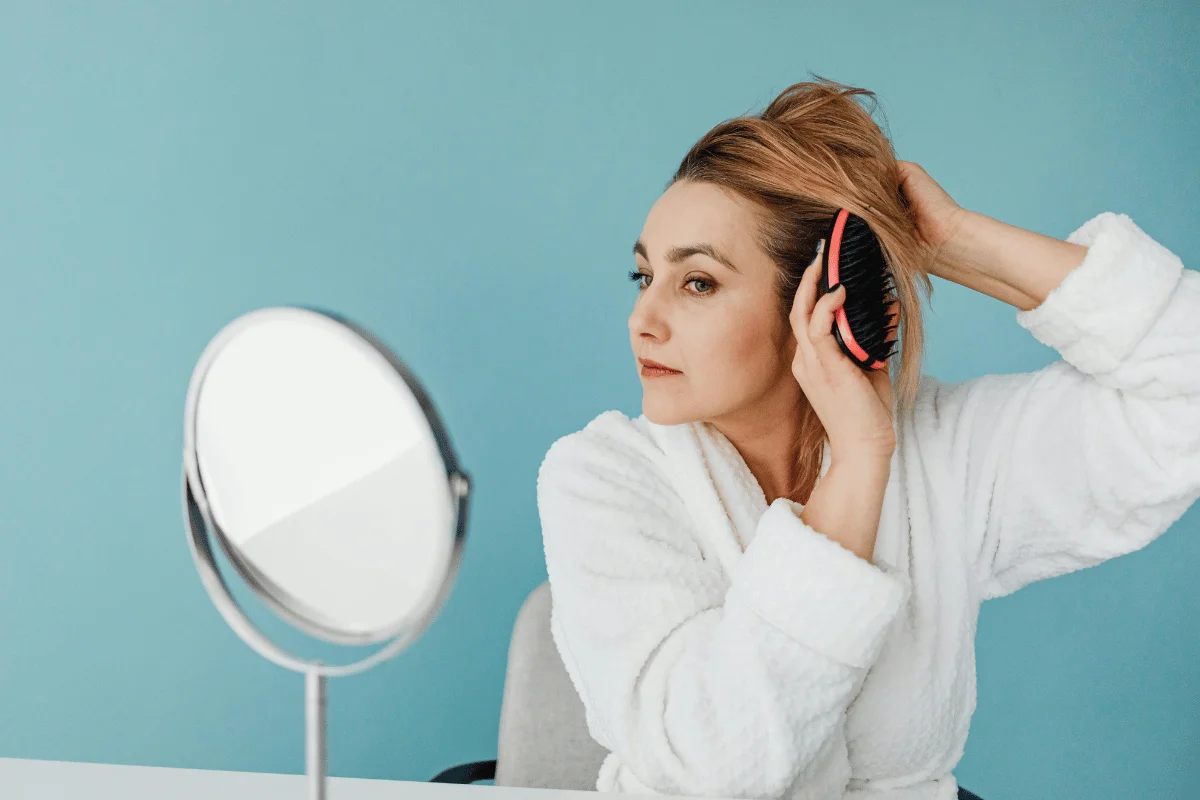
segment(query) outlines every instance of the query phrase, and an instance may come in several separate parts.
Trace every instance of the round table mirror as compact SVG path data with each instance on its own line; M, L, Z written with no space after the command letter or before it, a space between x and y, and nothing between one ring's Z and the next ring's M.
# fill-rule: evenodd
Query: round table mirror
M313 798L325 796L325 678L358 672L400 652L428 627L445 600L457 570L465 536L469 478L458 464L445 429L428 396L402 361L368 331L333 314L304 308L280 307L254 311L231 322L207 346L192 375L185 412L183 499L188 540L202 580L220 613L246 642L271 661L307 674L307 768ZM265 634L237 602L217 561L214 541L235 574L278 616L307 635L339 645L379 645L370 655L353 663L334 665L294 655Z

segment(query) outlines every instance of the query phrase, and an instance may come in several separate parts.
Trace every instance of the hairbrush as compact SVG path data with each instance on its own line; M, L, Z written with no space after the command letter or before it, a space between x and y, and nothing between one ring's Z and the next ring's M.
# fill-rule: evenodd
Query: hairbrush
M879 241L864 219L843 208L834 215L826 235L819 284L819 296L823 296L840 283L846 287L844 304L836 310L832 332L841 350L864 370L875 370L884 368L895 347L895 331L898 314L893 313L894 284Z

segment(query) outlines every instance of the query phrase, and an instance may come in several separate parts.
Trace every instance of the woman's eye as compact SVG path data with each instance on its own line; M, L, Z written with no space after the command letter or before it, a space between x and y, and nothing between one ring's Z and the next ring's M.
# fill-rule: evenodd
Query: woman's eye
M688 279L685 283L696 285L695 290L697 294L706 294L711 293L714 288L714 284L703 278L695 277ZM628 273L628 278L632 281L639 284L639 289L643 289L647 287L646 279L652 279L651 275L635 270Z

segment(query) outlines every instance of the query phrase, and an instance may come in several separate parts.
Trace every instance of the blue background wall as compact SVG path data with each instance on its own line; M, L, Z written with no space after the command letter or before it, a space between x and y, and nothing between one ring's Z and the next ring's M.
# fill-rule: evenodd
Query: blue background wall
M921 163L966 207L1060 238L1101 210L1123 211L1193 267L1200 263L1200 60L1200 14L1193 3L854 4L671 2L572 3L38 2L0 2L0 597L0 756L280 772L302 772L302 680L254 655L225 625L202 590L185 545L178 501L183 399L193 363L212 334L237 315L263 305L293 303L329 306L374 329L406 359L431 391L476 482L467 555L455 593L435 626L403 657L330 688L330 769L337 775L424 780L451 763L493 756L509 627L525 594L545 577L535 501L535 472L550 442L608 408L641 411L625 324L636 290L624 277L646 213L689 145L719 120L762 108L779 90L813 72L878 92L900 156ZM1200 784L1200 511L1194 510L1148 549L985 605L978 640L980 701L959 780L989 798L1183 796ZM1019 327L1009 306L937 281L926 371L949 379L1038 368L1054 356Z

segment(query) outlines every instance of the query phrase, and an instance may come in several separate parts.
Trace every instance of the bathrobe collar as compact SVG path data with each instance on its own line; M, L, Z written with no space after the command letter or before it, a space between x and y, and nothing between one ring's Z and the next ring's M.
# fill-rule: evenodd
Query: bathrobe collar
M742 544L748 546L754 535L759 520L768 508L764 492L736 447L713 424L703 421L661 426L647 420L643 414L639 418L649 429L667 457L671 476L678 492L691 512L704 539L701 545L706 558L716 557L726 570L730 570L742 554ZM819 476L824 477L830 467L830 447L826 441Z

